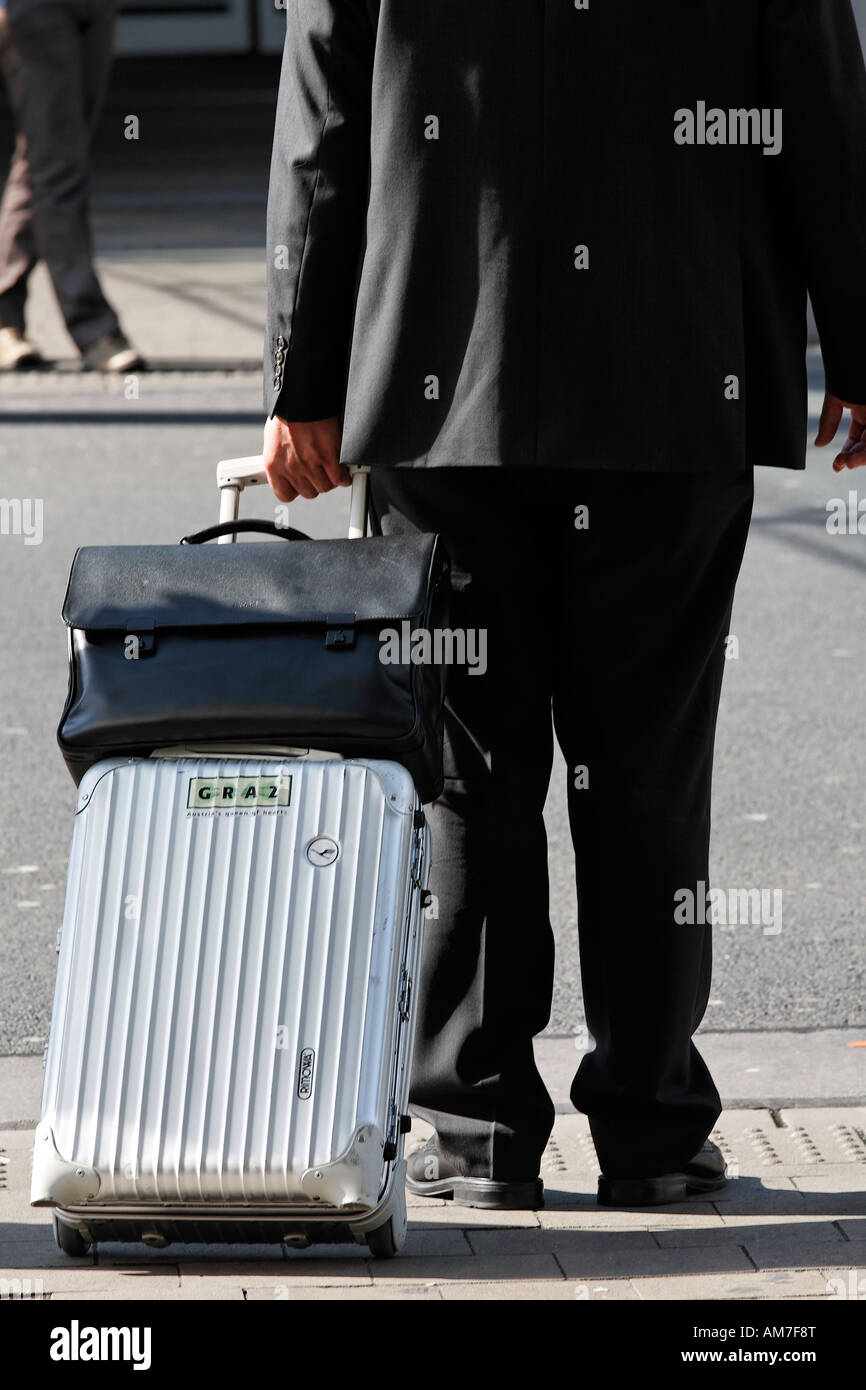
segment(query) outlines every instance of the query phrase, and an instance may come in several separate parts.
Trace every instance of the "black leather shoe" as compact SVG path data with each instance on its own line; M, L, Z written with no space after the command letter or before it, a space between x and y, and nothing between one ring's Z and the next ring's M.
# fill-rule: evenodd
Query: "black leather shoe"
M607 1206L642 1207L683 1201L690 1197L721 1189L727 1184L725 1160L719 1148L708 1139L698 1154L679 1171L655 1177L608 1177L602 1174L598 1183L598 1203Z
M457 1166L442 1156L439 1149L437 1138L434 1134L424 1146L410 1154L407 1161L407 1189L417 1195L450 1199L461 1205L489 1209L534 1210L544 1207L543 1184L540 1178L524 1181L505 1181L462 1174Z

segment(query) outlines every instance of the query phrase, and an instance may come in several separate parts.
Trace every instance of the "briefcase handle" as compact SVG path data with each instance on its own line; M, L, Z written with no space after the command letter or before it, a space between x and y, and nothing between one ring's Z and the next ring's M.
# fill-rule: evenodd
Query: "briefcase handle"
M240 494L245 487L266 484L268 480L261 455L219 461L217 468L217 483L220 495L220 524L236 520L238 516ZM366 534L368 504L367 477L369 466L348 465L352 478L352 485L348 539L364 538ZM219 544L235 541L235 532L221 534L218 539ZM279 533L285 536L288 532L288 528L283 528Z
M219 523L183 537L179 543L183 545L200 544L215 539L225 539L234 540L236 532L257 532L294 541L311 539L308 535L294 528L278 527L275 523L254 519L237 519Z

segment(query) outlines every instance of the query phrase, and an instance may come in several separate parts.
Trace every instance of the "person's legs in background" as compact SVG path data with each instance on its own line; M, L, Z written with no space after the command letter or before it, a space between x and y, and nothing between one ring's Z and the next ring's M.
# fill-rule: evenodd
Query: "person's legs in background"
M25 340L25 309L28 278L38 259L33 223L32 200L26 142L23 132L17 127L14 148L0 206L0 367L24 366L38 359L38 350ZM20 101L20 61L10 35L7 7L0 4L0 67L17 126Z
M129 369L137 360L123 337L115 310L106 300L93 265L89 212L90 147L111 65L111 49L115 9L113 0L44 0L32 5L16 5L9 5L9 32L20 63L18 120L26 142L32 188L32 200L37 247L47 267L69 333L89 364L106 367L108 355L127 352L129 359L108 369Z
M81 0L80 17L80 30L83 112L89 140L93 140L103 105L113 62L113 49L118 0Z

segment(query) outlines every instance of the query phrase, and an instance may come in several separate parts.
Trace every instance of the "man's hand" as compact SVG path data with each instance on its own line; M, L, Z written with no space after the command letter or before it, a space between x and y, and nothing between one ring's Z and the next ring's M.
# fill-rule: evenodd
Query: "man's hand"
M842 450L833 461L833 468L837 473L845 468L853 468L866 465L866 405L852 403L843 401L826 392L818 432L815 442L816 446L822 447L832 442L838 429L845 408L851 409L852 418L847 441Z
M289 504L299 496L309 500L336 487L351 485L351 476L347 468L339 462L340 438L339 421L334 417L318 421L289 423L276 416L266 421L264 429L263 456L269 482L278 500Z

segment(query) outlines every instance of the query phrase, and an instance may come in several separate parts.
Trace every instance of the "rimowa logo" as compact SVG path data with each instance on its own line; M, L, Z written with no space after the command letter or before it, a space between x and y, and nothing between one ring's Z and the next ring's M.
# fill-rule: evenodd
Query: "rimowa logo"
M314 1049L304 1048L301 1053L299 1062L298 1083L298 1096L302 1099L309 1099L312 1095L315 1058L315 1053Z
M290 805L292 777L288 775L279 775L275 777L257 777L190 778L188 788L187 807L201 809L230 809L284 806Z

